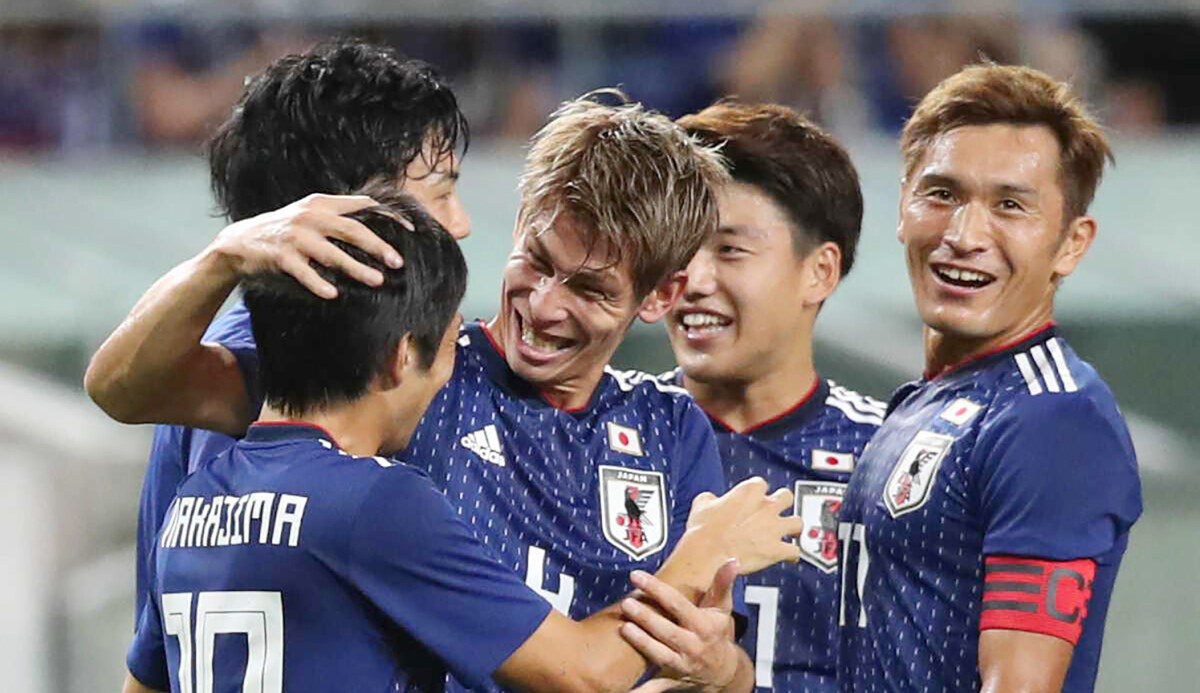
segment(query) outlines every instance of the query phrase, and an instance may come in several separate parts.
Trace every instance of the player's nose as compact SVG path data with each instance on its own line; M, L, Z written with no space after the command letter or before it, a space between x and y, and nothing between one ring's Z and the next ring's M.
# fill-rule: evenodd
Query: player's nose
M565 296L566 288L560 282L549 276L540 276L536 281L529 295L530 317L534 324L546 324L560 321L566 318Z
M969 254L978 252L986 248L990 232L990 218L986 205L978 201L973 201L959 207L952 216L942 238L944 243L960 254Z
M694 299L709 295L716 291L716 272L715 259L711 251L701 248L685 268L686 279L684 294L685 298Z

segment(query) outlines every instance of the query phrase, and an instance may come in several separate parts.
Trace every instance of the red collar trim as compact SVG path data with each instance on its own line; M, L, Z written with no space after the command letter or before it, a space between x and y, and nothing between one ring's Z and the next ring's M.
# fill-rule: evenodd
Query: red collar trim
M958 370L970 364L1010 349L1024 342L1028 341L1057 326L1057 322L1051 320L1023 336L993 348L983 353L971 356L947 367L935 374L926 371L924 375L926 380L936 379Z
M255 421L250 425L258 427L304 427L316 430L320 432L334 445L340 448L334 436L325 428L315 423L304 421L280 420L278 421Z
M711 419L732 432L742 435L751 433L782 419L794 413L798 410L807 405L819 388L822 380L818 373L815 378L810 390L795 404L784 411L765 420L749 426L741 431L737 430L716 416L709 414Z

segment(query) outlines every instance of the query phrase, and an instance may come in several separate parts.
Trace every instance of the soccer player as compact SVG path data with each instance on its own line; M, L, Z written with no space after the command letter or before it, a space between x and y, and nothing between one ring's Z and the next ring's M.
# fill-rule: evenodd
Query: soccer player
M522 691L624 691L645 666L617 634L618 618L610 611L579 624L562 616L487 552L424 473L376 454L405 446L422 414L452 370L460 320L455 314L466 285L466 265L453 238L413 203L397 199L388 206L368 209L355 215L407 260L403 269L390 269L349 245L342 248L384 274L384 284L373 289L330 269L323 276L340 290L337 300L324 300L281 273L248 276L244 295L258 346L265 407L245 438L183 480L156 546L157 569L146 616L130 654L126 691L177 690L441 691L447 667L463 681L477 684L493 676ZM698 595L729 556L748 566L762 566L795 553L784 535L793 521L778 515L791 501L788 491L769 498L760 479L718 499L700 498L686 534L659 574Z
M841 508L839 535L843 547L840 684L846 691L1091 691L1094 685L1106 612L1130 528L1141 512L1140 486L1133 446L1112 393L1093 368L1078 357L1054 328L1054 298L1061 281L1075 270L1096 236L1097 223L1087 212L1110 151L1103 132L1068 86L1030 68L984 64L966 68L942 82L922 100L902 131L903 174L898 235L904 247L918 311L925 324L925 377L896 391L884 423L861 457Z
M836 691L838 578L837 514L849 476L862 449L882 420L883 404L857 394L817 375L813 360L813 330L819 309L852 267L861 226L863 203L857 174L847 153L833 138L793 110L775 105L723 101L676 121L703 141L720 146L733 180L718 193L720 228L688 263L686 289L666 320L668 332L679 368L666 375L671 382L685 386L713 422L727 476L733 481L760 475L774 485L792 488L806 529L798 541L802 563L774 567L747 578L746 600L751 606L751 624L740 643L755 657L756 688L763 691ZM690 635L652 610L630 602L631 641L661 665L683 670L685 660L702 659L706 632ZM692 606L676 598L660 605L679 623L707 623Z
M458 158L467 145L468 129L453 93L428 64L404 60L386 48L347 39L322 45L308 53L282 58L249 83L236 109L210 141L208 151L213 192L228 218L235 222L213 244L161 280L120 327L120 335L139 356L138 370L126 370L122 354L102 347L85 377L88 392L107 413L126 423L191 423L197 427L156 426L139 509L137 584L137 609L143 608L150 578L149 553L177 484L195 464L234 444L232 438L203 429L240 432L256 412L207 395L223 388L257 390L253 343L244 306L239 301L209 327L193 321L196 314L211 315L247 273L270 267L289 271L313 290L326 294L334 288L307 263L310 256L371 283L383 280L377 271L354 260L325 239L327 235L353 242L383 257L396 253L357 222L339 215L371 204L366 197L328 198L314 193L349 193L369 183L399 189L415 198L457 239L469 234L469 220L457 196ZM193 331L194 337L182 353L157 352L157 335L174 327ZM175 367L177 361L193 364L193 369Z
M464 327L456 370L414 435L403 459L425 470L482 540L560 611L579 619L621 599L631 570L654 571L685 530L688 506L700 493L721 491L725 483L710 424L682 389L662 385L647 375L611 372L605 365L634 319L660 320L683 287L678 272L718 223L714 188L728 178L715 151L697 144L672 122L635 104L608 106L586 97L565 105L535 138L527 160L513 250L504 273L500 312L493 321ZM111 380L117 397L135 396L148 403L182 395L162 388L146 372L190 371L184 405L170 405L176 423L203 423L237 434L237 418L257 409L252 391L228 360L200 367L197 336L232 286L206 277L216 269L192 266L186 297L178 296L182 285L160 280L126 321L140 324L133 340L127 327L118 328L93 361L96 380ZM226 229L217 243L231 257L251 256L259 245L273 243L270 213ZM751 685L751 665L731 640L725 643L721 685ZM244 319L220 337L253 361L253 340ZM205 308L179 313L173 306L182 300Z

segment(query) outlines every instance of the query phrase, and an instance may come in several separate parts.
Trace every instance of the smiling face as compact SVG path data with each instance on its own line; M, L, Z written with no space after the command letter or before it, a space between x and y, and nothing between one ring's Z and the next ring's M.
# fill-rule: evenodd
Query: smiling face
M695 255L687 267L687 283L682 297L669 314L668 333L677 361L689 379L711 383L744 383L775 373L786 372L793 361L809 353L813 325L818 307L837 283L836 268L841 255L827 249L836 247L832 242L802 256L794 250L792 224L782 208L757 186L738 181L721 187L718 196L720 228ZM820 281L822 262L826 272L835 274Z
M594 247L590 254L585 236L568 215L560 214L548 228L523 215L515 234L514 247L503 273L502 307L494 328L511 370L540 389L555 403L570 408L585 405L609 360L640 310L627 260L615 265L613 251L606 247Z
M990 125L958 127L935 138L903 183L898 235L906 250L907 262L917 308L926 326L962 358L1017 340L1051 319L1057 279L1072 272L1095 234L1095 222L1088 216L1067 220L1059 173L1060 151L1055 135L1045 126Z

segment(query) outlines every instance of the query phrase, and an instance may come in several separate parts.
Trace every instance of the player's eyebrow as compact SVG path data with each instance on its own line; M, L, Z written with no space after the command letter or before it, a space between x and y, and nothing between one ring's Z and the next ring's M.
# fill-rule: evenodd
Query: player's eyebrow
M761 239L765 238L767 234L762 230L755 227L738 225L723 225L718 228L717 233L718 236L731 236L755 239Z
M958 179L950 175L933 172L925 173L918 177L915 187L921 188L928 187L944 187L957 190L963 187Z

